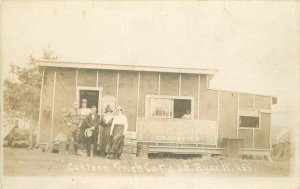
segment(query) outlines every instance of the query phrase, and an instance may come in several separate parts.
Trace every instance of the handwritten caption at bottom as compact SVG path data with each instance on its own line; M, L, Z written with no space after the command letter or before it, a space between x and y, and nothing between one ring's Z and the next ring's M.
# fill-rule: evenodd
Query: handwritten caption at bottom
M67 165L68 170L72 172L89 171L93 172L110 173L116 173L139 174L171 174L187 172L194 173L204 173L225 172L253 172L257 169L251 165L247 163L239 162L232 162L228 163L222 162L213 162L206 163L201 162L183 163L185 162L173 164L163 163L158 163L154 164L149 162L141 163L136 162L130 164L122 162L113 162L108 165L85 163L82 164L70 162Z

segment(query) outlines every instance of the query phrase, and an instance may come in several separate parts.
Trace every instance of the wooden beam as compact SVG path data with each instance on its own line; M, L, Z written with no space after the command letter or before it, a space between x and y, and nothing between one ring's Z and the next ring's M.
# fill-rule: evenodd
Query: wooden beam
M269 138L270 136L269 141L269 148L271 151L272 147L272 131L271 133L272 129L271 131L272 123L272 114L271 112L270 115L270 120L269 133L270 133ZM270 97L270 109L272 113L272 106L273 105L272 101L272 97Z
M78 69L76 69L76 79L75 84L77 88L78 85Z
M161 76L159 72L158 79L158 95L160 95L160 76Z
M217 107L217 135L216 144L218 144L218 140L219 136L218 137L219 125L220 127L219 123L220 111L220 92L218 89L217 98L217 104L218 102Z
M138 72L138 77L137 92L137 98L136 113L136 129L134 130L138 131L137 130L138 121L137 121L139 114L139 106L140 94L140 90L139 92L140 88L140 72Z
M56 86L56 70L54 73L54 78L53 89L52 104L52 110L51 114L52 112L51 121L51 141L53 141L53 130L54 116L54 112L55 98L55 94L56 88L55 90Z
M197 101L197 118L199 121L200 117L200 92L201 88L199 87L201 87L200 80L200 75L198 75L198 85L197 98L198 96Z
M180 97L181 93L181 73L179 76L179 86L178 91L179 89L178 94Z
M255 94L253 94L252 97L252 109L255 109Z
M41 90L40 93L40 100L39 115L39 119L38 132L37 141L39 145L40 142L40 135L41 121L42 107L43 97L42 99L43 95L44 81L45 69L43 69L42 74Z
M118 102L119 88L119 75L120 75L118 71L117 73L117 85L116 94L117 92L116 97L116 103L118 106Z
M236 138L239 138L239 115L240 101L240 97L239 99L240 93L237 93L237 123L236 128L237 126L236 131L237 131Z
M255 146L255 129L252 129L252 147L254 150Z
M37 60L37 65L40 67L50 67L71 68L85 68L92 69L113 70L118 70L118 71L122 70L131 71L150 72L171 73L180 73L201 74L205 74L212 75L216 74L218 70L214 69L199 69L193 68L171 67L167 67L145 66L131 65L109 64L93 63L87 62L69 62L65 61L45 60Z
M97 88L99 86L98 82L99 76L99 71L97 70L96 85Z
M255 146L255 129L252 129L252 147L254 150ZM253 94L252 97L252 109L256 108L255 107L255 94ZM261 119L260 113L259 111L259 123ZM260 127L260 122L259 125Z

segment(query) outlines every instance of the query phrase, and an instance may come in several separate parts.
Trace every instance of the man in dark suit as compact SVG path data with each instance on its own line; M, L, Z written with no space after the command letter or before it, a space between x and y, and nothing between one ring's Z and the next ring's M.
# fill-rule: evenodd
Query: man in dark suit
M90 156L91 154L91 149L93 145L93 154L95 154L97 149L97 140L98 138L100 121L101 121L100 117L101 116L96 113L96 106L92 106L91 109L91 113L86 117L84 127L84 135L86 138L86 143L87 155Z

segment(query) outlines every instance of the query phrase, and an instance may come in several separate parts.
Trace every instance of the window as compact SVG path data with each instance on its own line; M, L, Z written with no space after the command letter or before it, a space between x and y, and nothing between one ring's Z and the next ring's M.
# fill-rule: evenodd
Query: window
M192 103L192 97L182 97L162 96L158 96L155 95L151 96L146 96L146 117L167 118L180 118L191 119L193 118Z
M172 118L173 116L173 103L171 99L164 99L156 98L152 98L150 102L151 109L150 107L151 113L151 117L157 117Z
M242 128L260 128L260 120L259 111L257 110L240 110L239 121L239 127Z

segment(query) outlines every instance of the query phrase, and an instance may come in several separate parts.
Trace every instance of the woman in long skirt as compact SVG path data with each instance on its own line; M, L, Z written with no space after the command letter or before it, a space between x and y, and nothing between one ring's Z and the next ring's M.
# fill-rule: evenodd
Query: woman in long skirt
M106 111L105 109L105 114L102 116L100 124L102 128L102 133L100 138L101 150L101 155L105 156L106 154L106 149L107 145L110 135L110 131L113 119L114 115L113 117L112 111L113 112L109 105L108 107L107 105Z
M109 158L120 159L121 155L123 151L124 141L125 136L123 134L127 132L128 126L127 117L121 113L123 109L121 107L117 107L116 110L116 114L113 119L112 124L110 131L110 136L106 151L108 155L106 156Z

